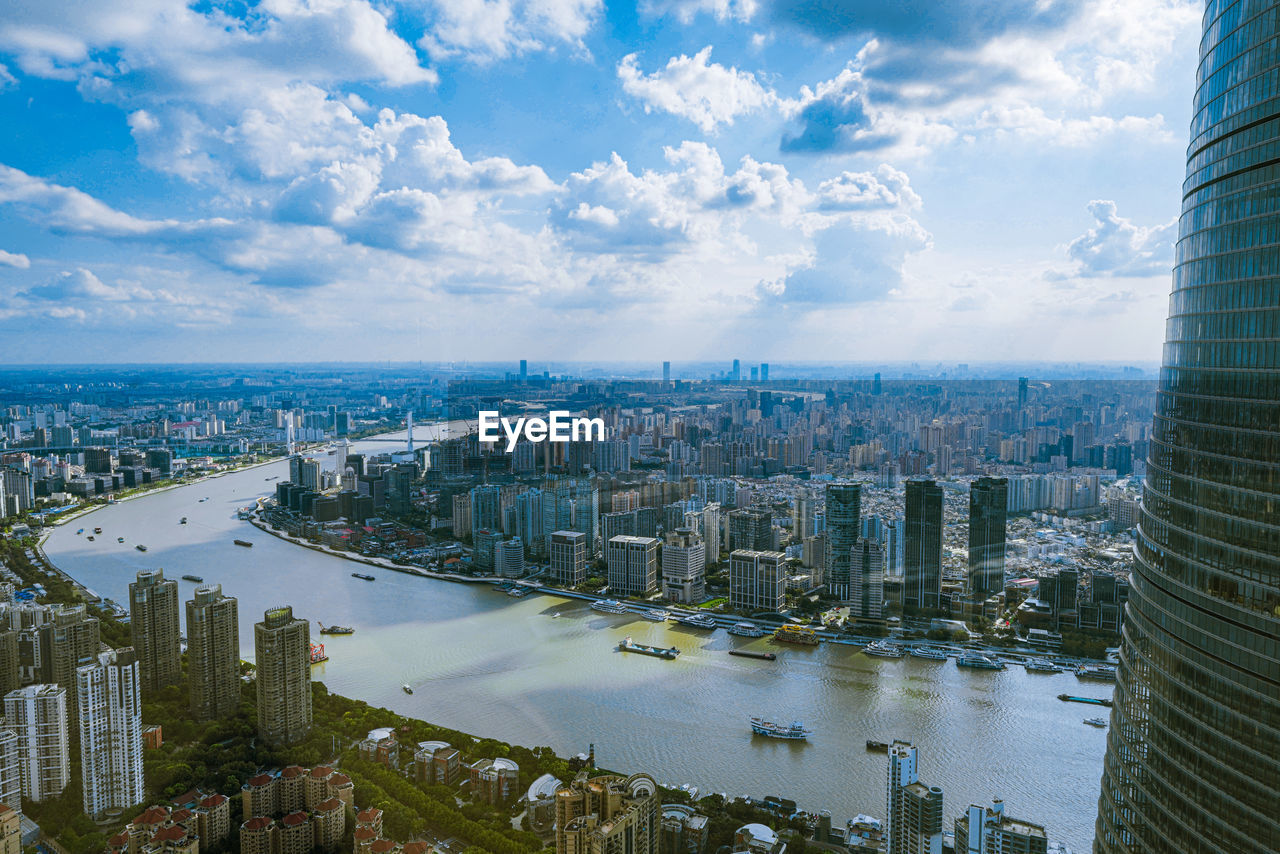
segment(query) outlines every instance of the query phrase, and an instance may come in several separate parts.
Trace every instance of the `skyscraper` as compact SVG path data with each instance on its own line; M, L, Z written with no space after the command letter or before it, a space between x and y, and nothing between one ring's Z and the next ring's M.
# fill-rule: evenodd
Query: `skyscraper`
M1280 446L1280 278L1275 241L1280 230L1280 177L1273 158L1280 143L1280 104L1273 83L1280 2L1227 0L1206 4L1172 295L1118 670L1095 836L1095 852L1159 851L1260 853L1280 849L1280 524L1277 512L1277 450Z
M664 386L669 385L671 376L671 365L670 361L665 361L662 363L663 381Z
M974 599L984 599L1004 590L1005 555L1007 527L1007 479L983 477L971 482L970 493L968 564L970 590Z
M165 581L162 569L138 572L134 583L130 584L130 622L133 647L139 663L144 690L153 691L165 686L179 683L181 678L181 662L178 585L176 581Z
M662 551L662 590L664 598L688 604L700 604L705 597L705 571L706 555L704 541L690 528L681 527L666 533Z
M83 802L83 811L91 817L99 817L108 809L126 809L141 802L145 797L142 752L140 677L137 658L130 647L99 654L97 662L78 668L76 672L78 698Z
M895 741L888 751L885 834L888 854L942 854L943 793L940 788L926 786L918 780L917 749L908 742Z
M850 595L850 573L851 551L860 533L861 485L856 483L836 483L827 485L826 490L825 521L826 519L824 575L828 591L840 601L847 601Z
M84 605L67 606L63 605L53 613L52 620L37 628L41 662L35 669L41 682L61 685L67 689L67 707L69 712L79 707L75 704L77 687L76 672L78 667L95 661L100 649L100 626L98 618L89 616Z
M771 551L734 550L729 556L729 604L732 609L748 613L760 611L781 611L783 607L787 577L784 553Z
M659 542L656 538L631 536L615 536L606 543L606 554L609 589L610 593L623 596L644 595L653 591L657 586L658 554Z
M860 537L853 546L850 567L849 616L855 619L859 618L877 620L882 617L884 598L884 586L885 548L881 540L871 537Z
M235 713L241 698L238 622L238 604L236 598L224 596L220 585L197 586L191 599L186 604L186 621L188 637L188 673L191 714L198 720L209 720L229 716Z
M68 718L66 705L67 691L61 685L29 685L11 692L4 697L4 712L6 724L17 736L22 791L25 798L37 802L60 795L68 784L70 775Z
M311 728L312 718L309 624L306 620L294 617L291 606L283 606L267 610L262 621L255 624L257 727L259 737L269 745L289 745L303 738Z
M772 515L769 510L762 508L744 508L729 512L729 541L728 546L731 551L741 549L759 551L769 550L773 547L772 524Z
M573 531L555 531L550 536L550 576L555 582L564 586L575 586L586 581L587 546L585 533Z
M934 480L911 480L906 483L905 500L904 607L935 609L939 607L942 574L943 490Z

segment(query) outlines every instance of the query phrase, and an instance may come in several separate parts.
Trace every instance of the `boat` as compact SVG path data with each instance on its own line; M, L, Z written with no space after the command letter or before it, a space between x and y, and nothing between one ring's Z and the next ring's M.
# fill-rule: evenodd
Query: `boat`
M766 634L765 630L750 622L744 621L736 623L727 630L729 634L742 637L757 638L762 637Z
M866 740L866 749L869 750L879 752L887 752L890 745L886 743L872 740Z
M312 643L310 646L310 663L314 665L329 660L323 644L318 644Z
M665 622L670 618L671 614L669 611L657 608L644 610L640 615L647 620L655 622Z
M522 586L514 586L506 591L507 595L514 598L522 598L532 592L530 588Z
M912 647L909 654L914 657L938 661L946 661L949 657L949 653L945 650L927 647Z
M84 530L83 528L77 530L77 535L83 534Z
M676 622L680 625L704 629L712 629L716 628L716 621L708 614L695 614L678 618Z
M553 618L558 618L561 616L560 612L557 612L553 614L550 616Z
M95 539L93 535L89 535L86 539L89 541L94 541L94 539Z
M787 624L778 628L773 635L774 642L782 642L802 645L815 646L819 645L821 641L812 628Z
M1083 697L1064 694L1057 695L1057 698L1062 701L1099 705L1109 707L1113 706L1113 701L1109 699L1101 698Z
M1075 674L1079 679L1090 679L1104 681L1115 681L1116 677L1116 668L1108 665L1082 665L1076 669Z
M184 516L180 520L180 524L184 525L188 523L188 518Z
M143 552L147 552L147 546L138 543L135 547L138 551Z
M1044 660L1029 660L1024 663L1024 669L1030 673L1058 673L1062 672L1063 668L1051 662Z
M327 626L320 622L320 634L329 635L347 635L354 634L354 629L350 627L337 625Z
M102 528L100 527L95 527L94 530L94 534L99 535L103 534L102 533Z
M677 647L662 648L640 644L636 644L629 636L618 644L617 649L622 652L634 652L661 658L668 660L673 660L680 655L680 651Z
M1095 727L1106 728L1108 724L1106 719L1099 717L1087 719L1084 719L1084 723Z
M992 657L976 653L966 653L957 657L956 662L958 667L964 667L976 669L997 670L1002 670L1006 668L1004 662Z
M618 614L624 613L628 610L621 602L611 599L595 600L590 607L594 610L607 613Z
M796 721L787 726L769 721L762 718L753 716L749 719L753 733L767 737L790 740L804 740L812 734L810 730L806 729L801 722Z
M375 581L375 576L367 574L357 573L351 573L352 577L367 581Z
M407 694L412 694L414 693L412 688L407 682L401 685L403 691Z
M776 654L772 652L759 652L748 650L733 649L728 652L729 655L753 658L763 660L772 661L776 660Z
M885 657L898 659L904 657L906 652L902 646L886 641L881 640L873 642L865 647L863 652L869 655L879 657Z
M117 538L117 542L120 543L124 543L125 539L123 536L121 536Z
M240 540L240 539L233 540L234 544L239 546L246 547L252 547L253 543L249 541Z
M196 575L189 574L181 576L182 579L195 583L203 583L204 579Z

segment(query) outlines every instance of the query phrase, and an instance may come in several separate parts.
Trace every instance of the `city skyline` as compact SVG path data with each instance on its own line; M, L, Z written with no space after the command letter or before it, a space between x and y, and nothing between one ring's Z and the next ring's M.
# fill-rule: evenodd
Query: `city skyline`
M805 358L816 336L834 358L978 359L996 333L1011 358L1153 360L1159 352L1198 22L1195 2L1006 3L998 16L955 3L906 20L871 2L838 17L790 3L655 1L635 9L582 0L555 5L334 2L234 8L101 3L74 15L65 8L24 7L0 22L0 105L10 130L0 136L0 331L33 361L65 361L61 332L75 335L77 358L96 362L190 360L331 358L335 339L367 359L514 358L527 351L576 360L619 349L673 359L707 358L751 339L765 360Z

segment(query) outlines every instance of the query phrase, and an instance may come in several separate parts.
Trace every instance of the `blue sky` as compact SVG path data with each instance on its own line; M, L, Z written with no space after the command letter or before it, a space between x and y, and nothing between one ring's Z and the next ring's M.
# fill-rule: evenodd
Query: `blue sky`
M1157 360L1162 339L1202 7L1179 0L895 0L652 0L626 5L590 0L266 0L256 3L89 0L32 4L8 0L0 19L0 362L554 359Z

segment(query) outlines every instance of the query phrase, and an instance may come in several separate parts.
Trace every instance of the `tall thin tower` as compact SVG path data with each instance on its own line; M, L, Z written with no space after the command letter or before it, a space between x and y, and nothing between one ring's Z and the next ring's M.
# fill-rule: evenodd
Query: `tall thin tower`
M1258 854L1280 850L1280 351L1280 176L1274 156L1280 145L1280 101L1275 86L1280 0L1213 0L1205 10L1169 318L1157 399L1096 824L1096 853L1140 851Z
M410 410L407 417L407 451L409 455L413 455L414 451L414 431L413 412Z

